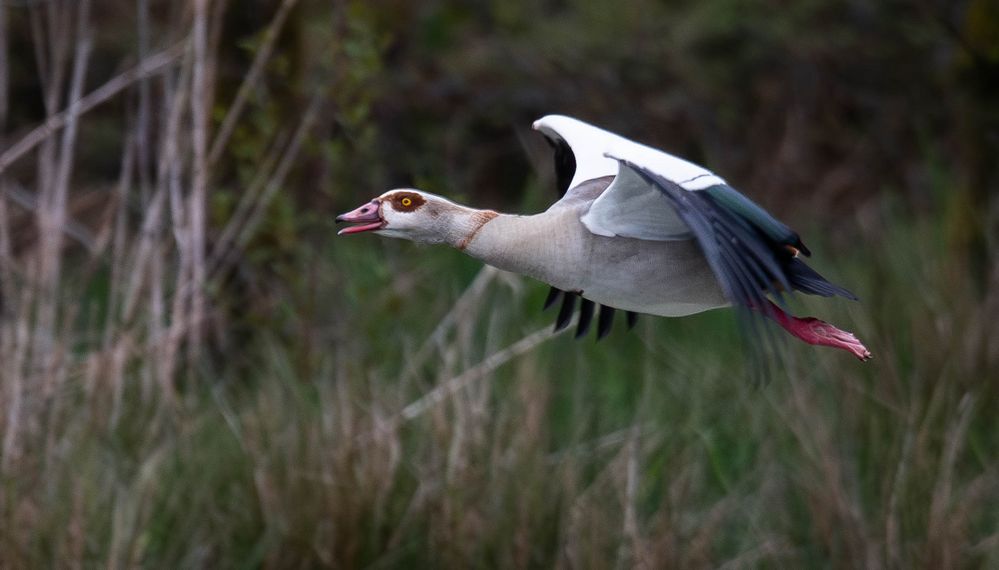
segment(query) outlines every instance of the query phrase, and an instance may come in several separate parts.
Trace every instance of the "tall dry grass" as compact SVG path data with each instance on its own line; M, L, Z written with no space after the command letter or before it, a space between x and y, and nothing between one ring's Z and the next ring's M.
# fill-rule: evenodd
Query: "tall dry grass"
M801 309L855 327L877 353L869 365L795 344L785 375L760 388L748 385L732 318L719 312L681 320L645 319L636 334L617 334L598 345L552 334L541 316L523 318L540 306L541 287L443 252L360 239L305 252L295 268L304 278L280 291L290 314L283 323L258 323L252 336L234 333L228 283L323 112L325 84L317 86L294 122L276 130L232 208L221 219L209 210L228 144L246 114L295 0L284 0L276 10L231 101L219 102L220 79L213 53L221 32L219 4L199 0L176 9L176 27L153 38L146 1L138 0L135 62L88 90L95 34L90 3L50 1L18 7L30 23L46 118L36 129L5 134L0 159L0 427L0 566L300 567L809 567L987 567L999 565L999 421L994 411L999 391L999 346L992 337L999 312L999 264L992 264L984 290L940 236L940 222L896 214L886 201L846 225L869 248L813 247L864 299L862 306L813 301ZM125 117L119 179L112 188L88 190L73 183L90 113L118 102ZM0 126L5 122L7 85L0 82ZM7 69L8 45L0 40L0 70ZM0 5L0 33L12 8Z
M43 473L65 460L83 433L90 437L118 429L131 413L147 414L150 437L171 427L183 403L179 386L197 386L202 376L204 336L213 319L208 299L211 284L231 265L231 255L246 244L268 203L282 183L317 115L317 97L302 114L300 121L275 136L272 156L259 166L234 215L222 223L219 237L209 248L207 192L214 175L213 164L233 133L231 126L209 134L209 112L216 80L211 46L219 44L219 12L203 0L193 3L193 14L177 13L178 30L191 29L186 35L172 30L151 39L148 1L138 1L135 63L87 92L95 32L90 0L78 2L57 1L0 7L0 127L7 117L9 84L8 16L16 11L20 22L30 22L33 54L17 54L35 59L47 120L24 133L4 133L0 169L3 198L0 207L0 297L3 311L0 329L2 452L0 471L8 482L28 472ZM119 181L114 188L86 190L72 186L88 113L114 103L125 104ZM6 531L31 530L34 508L14 494L2 501ZM266 33L276 37L293 0L278 11ZM246 106L238 101L228 109L222 125L236 124ZM260 72L247 74L239 88L242 94L254 90ZM272 52L268 49L259 51L253 69L262 69ZM10 174L16 167L21 175L30 163L34 172L24 177ZM209 138L216 150L209 156Z
M223 224L211 248L208 243L207 189L213 175L212 164L232 133L231 126L212 138L214 153L209 157L208 109L212 106L214 67L208 44L218 44L206 2L195 2L190 33L159 53L150 49L147 2L138 2L138 63L84 94L94 33L89 1L28 4L24 8L29 18L48 120L6 145L0 157L0 173L4 186L3 246L4 369L6 390L4 456L11 463L37 434L31 429L21 432L22 418L58 414L59 395L71 391L67 379L82 374L86 393L100 399L112 393L110 418L118 418L127 376L136 362L141 362L141 401L175 405L177 375L193 380L210 317L206 299L210 283L228 268L233 252L245 246L268 203L282 183L315 119L319 101L315 97L298 122L275 137L272 154L259 166L235 213ZM70 193L81 124L89 111L127 95L135 96L127 108L118 185L112 189ZM5 174L17 161L35 163L32 189ZM225 114L223 125L235 124L246 107L238 101ZM96 279L106 279L105 298L97 300L86 285ZM285 2L267 32L276 35L292 2ZM253 89L260 73L248 73L240 87L241 94ZM266 48L258 53L253 69L260 69L271 54ZM85 208L86 224L73 220L74 210ZM87 336L79 338L81 321L88 326ZM99 306L85 307L75 299L97 302Z

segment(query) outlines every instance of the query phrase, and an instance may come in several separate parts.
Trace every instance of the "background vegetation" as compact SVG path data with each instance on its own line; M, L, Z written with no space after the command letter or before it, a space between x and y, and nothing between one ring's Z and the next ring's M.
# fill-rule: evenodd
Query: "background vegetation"
M225 567L967 567L999 567L999 243L999 8L993 0L803 0L459 2L263 0L0 0L0 568L72 566ZM707 164L802 232L820 270L860 294L862 304L805 299L795 308L854 329L876 355L864 365L846 355L790 343L785 372L762 387L750 385L732 316L721 311L683 319L644 319L633 333L618 332L599 344L551 334L542 285L492 270L454 252L365 236L336 239L331 217L393 186L415 185L474 204L518 212L542 209L554 198L549 152L528 125L549 111L575 115Z

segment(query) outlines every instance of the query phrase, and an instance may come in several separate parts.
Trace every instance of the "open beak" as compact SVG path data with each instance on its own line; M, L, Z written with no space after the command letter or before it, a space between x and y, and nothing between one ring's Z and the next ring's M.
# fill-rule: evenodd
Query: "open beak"
M337 235L344 235L376 230L384 227L384 221L381 216L380 211L380 201L376 199L350 212L340 215L335 218L336 222L345 222L357 224L352 226L346 227L340 230Z

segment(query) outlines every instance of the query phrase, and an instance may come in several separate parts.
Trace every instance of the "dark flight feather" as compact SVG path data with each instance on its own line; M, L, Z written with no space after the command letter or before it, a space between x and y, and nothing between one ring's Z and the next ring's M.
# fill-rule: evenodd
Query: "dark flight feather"
M571 293L565 293L563 296L563 302L557 317L554 331L556 332L560 331L568 326L571 320L572 315L574 311L576 295Z
M638 318L638 313L631 311L627 311L626 313L627 329L630 331L636 326Z
M553 147L554 153L554 165L555 169L557 190L560 198L568 191L572 180L575 174L576 166L575 156L570 147L565 141L560 138L554 140L545 135L546 141Z
M852 300L859 300L857 296L845 289L828 281L802 261L796 258L791 258L786 266L786 270L795 289L807 293L826 297L839 296Z
M549 292L544 302L542 311L546 310L554 304L558 299L562 293L564 292L554 287L550 287Z
M588 331L593 317L595 305L593 301L583 298L582 297L580 308L580 314L575 337L578 339L584 337Z
M599 308L600 309L598 317L597 334L597 339L598 341L606 336L610 331L612 327L615 314L615 308L604 305Z

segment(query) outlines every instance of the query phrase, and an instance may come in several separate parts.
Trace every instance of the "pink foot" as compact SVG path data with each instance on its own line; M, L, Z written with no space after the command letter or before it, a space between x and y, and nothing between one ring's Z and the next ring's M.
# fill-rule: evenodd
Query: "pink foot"
M848 351L862 361L872 359L872 354L854 334L837 328L830 324L812 317L800 318L789 315L771 303L772 314L764 313L775 321L792 335L809 344L827 346Z

